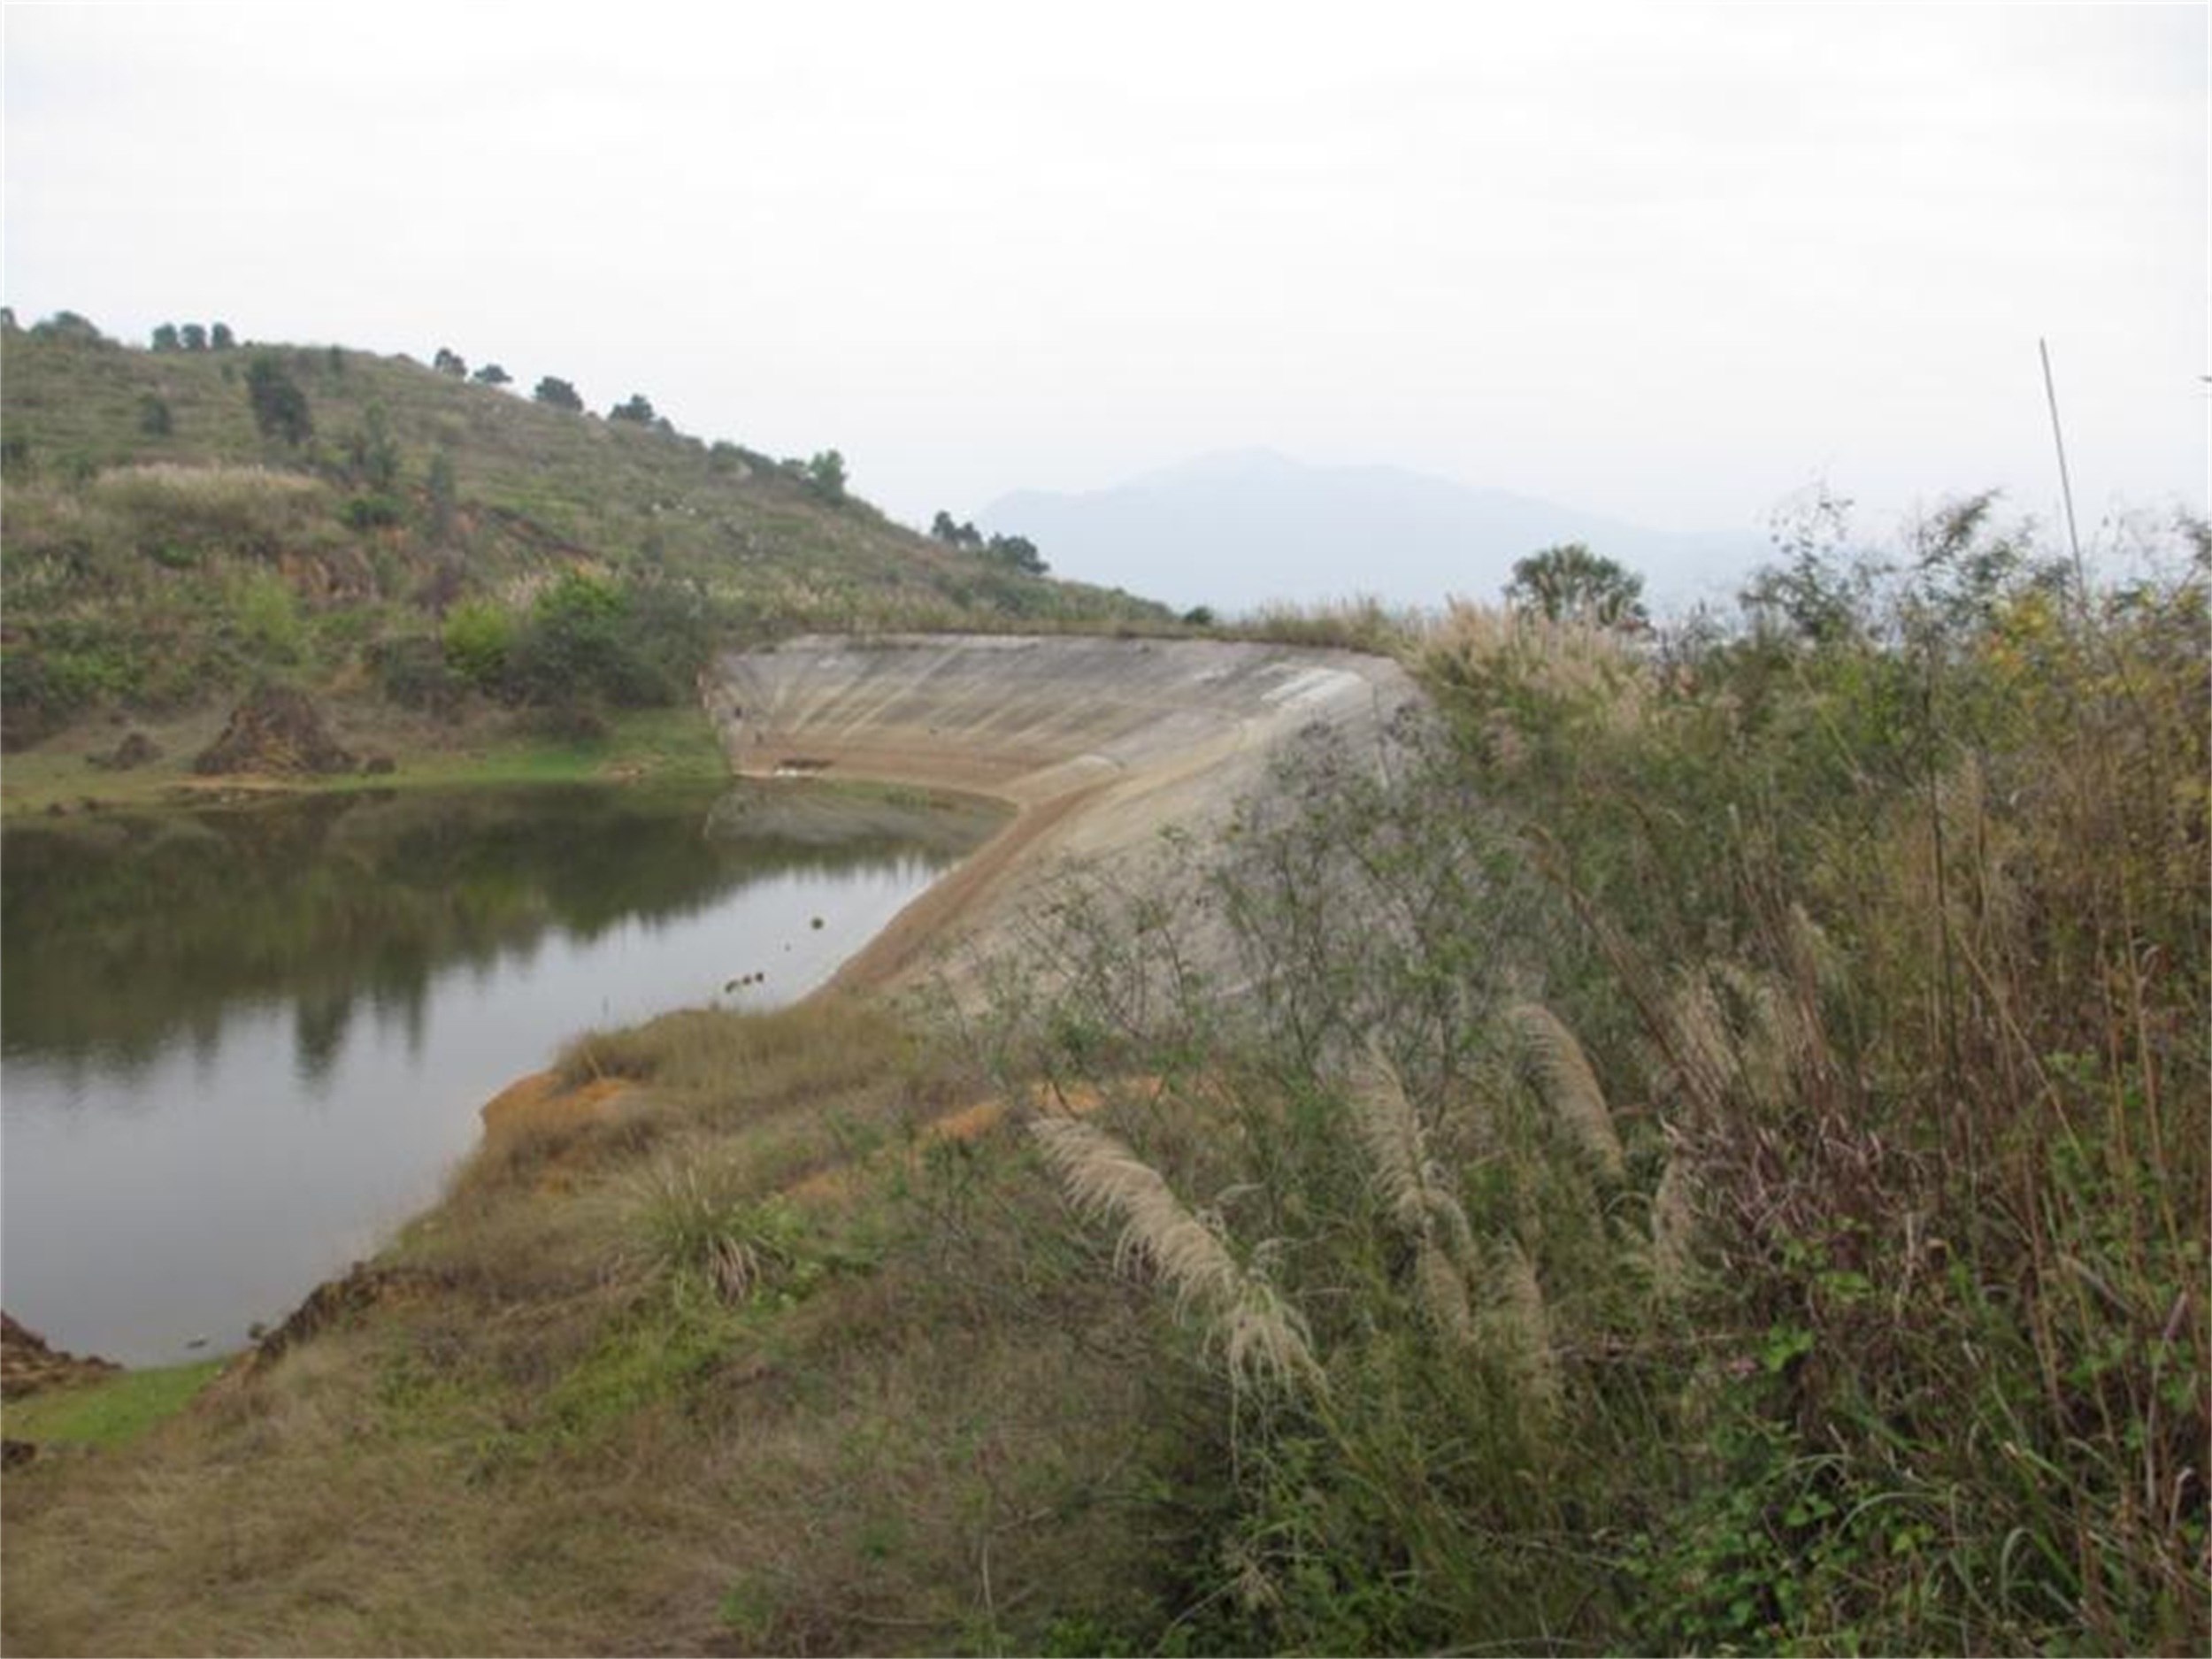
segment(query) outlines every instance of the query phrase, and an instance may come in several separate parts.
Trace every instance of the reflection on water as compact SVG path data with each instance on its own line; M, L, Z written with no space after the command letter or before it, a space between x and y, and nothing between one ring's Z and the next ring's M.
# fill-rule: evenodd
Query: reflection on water
M586 1026L700 1002L770 1007L812 988L988 826L972 808L775 787L728 795L571 787L304 799L245 809L9 830L0 860L0 1075L5 1100L0 1303L58 1343L141 1363L178 1356L196 1340L231 1346L432 1195L442 1170L472 1143L480 1101ZM766 980L733 994L724 987L758 972Z

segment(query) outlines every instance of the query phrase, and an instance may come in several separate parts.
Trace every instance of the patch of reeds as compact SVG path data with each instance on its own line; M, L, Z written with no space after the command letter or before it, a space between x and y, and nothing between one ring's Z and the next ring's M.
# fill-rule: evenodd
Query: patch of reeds
M1309 647L1344 649L1375 655L1401 656L1419 638L1426 624L1422 613L1411 607L1392 606L1373 595L1356 595L1341 599L1302 604L1282 602L1264 604L1233 619L1218 631L1229 637Z

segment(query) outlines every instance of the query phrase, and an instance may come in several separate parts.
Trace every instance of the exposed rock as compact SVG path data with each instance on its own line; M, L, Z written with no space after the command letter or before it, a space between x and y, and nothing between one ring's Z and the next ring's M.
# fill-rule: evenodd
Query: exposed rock
M325 774L353 771L356 758L329 734L313 702L297 690L273 687L262 688L234 710L220 737L194 761L194 770L203 774L248 772L283 774Z
M0 1397L16 1398L50 1386L73 1385L95 1380L120 1369L111 1362L96 1357L73 1356L50 1347L42 1338L0 1311Z
M332 1324L356 1317L404 1292L444 1289L453 1282L451 1274L431 1270L380 1266L357 1261L341 1277L318 1285L294 1312L258 1339L250 1369L257 1369Z

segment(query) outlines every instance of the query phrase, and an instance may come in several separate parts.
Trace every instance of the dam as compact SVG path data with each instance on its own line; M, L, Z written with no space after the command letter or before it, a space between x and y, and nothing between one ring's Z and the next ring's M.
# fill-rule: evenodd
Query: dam
M1069 860L1141 880L1138 867L1170 828L1197 836L1223 825L1239 800L1262 785L1271 761L1294 736L1320 726L1354 745L1384 745L1393 721L1419 694L1395 661L1354 651L1251 641L1026 634L893 634L862 638L817 634L718 657L702 691L733 772L745 777L856 777L994 795L1017 809L1010 826L913 903L840 972L845 986L903 983L957 945L988 952L1010 943L1011 926L1040 882Z

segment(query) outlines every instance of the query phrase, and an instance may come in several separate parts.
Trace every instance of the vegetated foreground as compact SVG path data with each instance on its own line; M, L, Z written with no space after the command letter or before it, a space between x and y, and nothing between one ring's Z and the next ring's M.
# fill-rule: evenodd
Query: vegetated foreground
M764 1018L691 1012L589 1038L500 1113L445 1202L197 1406L121 1449L18 1470L6 1484L7 1641L19 1650L919 1651L2200 1650L2206 1640L2208 661L2205 548L2177 572L2092 592L1972 502L1927 527L1908 570L1883 577L1809 535L1734 629L1630 635L1574 617L1457 610L1402 647L1431 696L1381 741L1294 736L1229 823L1163 847L1162 863L1056 880L945 1002L823 1002Z

